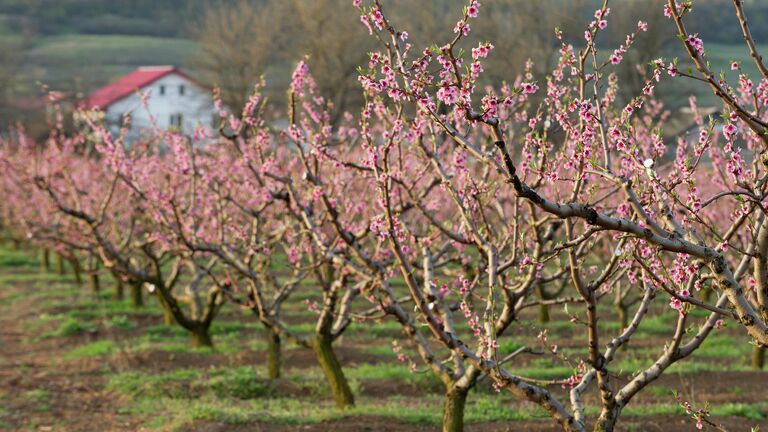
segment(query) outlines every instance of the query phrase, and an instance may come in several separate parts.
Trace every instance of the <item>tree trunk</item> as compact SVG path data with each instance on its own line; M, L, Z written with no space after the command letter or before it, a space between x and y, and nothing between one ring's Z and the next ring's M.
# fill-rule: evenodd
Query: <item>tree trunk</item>
M168 304L158 292L154 292L157 299L160 304L163 311L163 323L170 326L175 324L175 319L172 311Z
M462 432L463 430L464 413L466 400L469 390L451 386L446 392L443 410L442 431L445 432Z
M539 323L548 323L550 320L549 310L549 306L544 304L540 304L539 307Z
M344 409L354 405L354 399L350 387L339 362L333 350L330 336L321 335L317 335L313 344L313 348L331 390L333 396L339 409Z
M44 271L48 271L50 268L50 250L46 248L42 250L41 263L41 269Z
M76 258L72 258L70 259L69 260L70 264L73 270L74 276L77 283L82 283L81 271L82 269L79 262Z
M89 272L88 276L89 282L89 286L91 290L94 294L98 294L100 291L100 285L99 276L96 270L92 270L94 271Z
M192 346L196 348L201 347L213 347L213 342L207 327L200 327L191 331L192 342Z
M762 346L754 346L752 352L751 365L753 369L758 370L762 370L764 366L765 358L766 347Z
M594 427L594 432L613 432L615 428L621 409L615 405L609 408L603 407L600 415Z
M115 299L118 300L123 300L124 298L124 285L121 279L120 278L116 278L115 295Z
M65 270L64 263L64 259L60 254L56 254L56 271L58 275L65 275L66 271Z
M167 307L164 303L163 305L163 320L164 324L170 326L174 325L175 321L173 314L169 307Z
M20 249L20 242L19 240L14 238L14 239L10 240L12 241L12 248L15 252L16 251Z
M629 325L629 321L628 308L622 305L617 305L618 317L620 324L620 332L618 333L623 333L628 326Z
M141 284L133 283L131 286L131 294L133 307L137 309L143 307L144 303L143 302L143 293Z
M281 339L279 333L278 333L265 325L268 345L267 355L268 373L270 379L276 379L280 377L281 361Z

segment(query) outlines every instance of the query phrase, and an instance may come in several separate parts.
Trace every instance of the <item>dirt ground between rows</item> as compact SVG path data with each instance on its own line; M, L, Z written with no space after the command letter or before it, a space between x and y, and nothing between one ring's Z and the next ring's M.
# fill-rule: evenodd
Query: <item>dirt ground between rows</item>
M105 389L104 361L96 358L64 362L63 355L77 345L106 335L88 335L38 340L29 338L28 323L34 320L39 310L31 299L21 299L0 318L0 395L4 401L6 413L3 419L7 431L26 430L49 431L142 431L146 419L118 413L125 402L120 396ZM766 400L767 374L758 372L720 372L701 375L665 375L656 385L687 389L699 399L713 402L761 402ZM311 432L396 431L401 432L436 431L440 428L401 423L386 418L359 416L308 425L278 425L258 422L242 425L208 422L197 422L183 430L188 432L305 431ZM263 354L251 351L228 355L201 355L155 351L112 357L113 363L106 366L119 370L138 370L150 373L158 373L180 368L206 368L212 366L257 364L263 360ZM622 418L618 431L695 431L693 421L681 416L654 416ZM369 380L360 385L361 394L383 397L394 395L417 396L430 391L396 381L382 380ZM539 432L560 430L549 421L527 421L529 422L471 424L465 429L469 432L499 432L514 431ZM377 362L377 357L343 346L339 351L341 362L346 365ZM286 364L299 369L315 365L310 352L296 349L286 352ZM716 419L730 431L747 431L757 425L755 421L737 417ZM49 395L44 409L23 395L34 389L45 389ZM285 383L277 385L281 393L299 396L301 391ZM0 302L18 290L25 289L24 283L15 288L0 290ZM671 400L645 392L642 402L662 402ZM768 425L761 425L763 430L768 430Z

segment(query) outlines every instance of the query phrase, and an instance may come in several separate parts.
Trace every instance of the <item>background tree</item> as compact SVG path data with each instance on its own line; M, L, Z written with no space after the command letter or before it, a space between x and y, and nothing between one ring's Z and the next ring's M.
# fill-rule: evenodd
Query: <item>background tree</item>
M273 56L276 45L281 38L277 8L277 3L256 4L247 0L237 0L233 2L219 2L208 4L204 9L199 20L190 30L191 37L198 43L199 50L193 60L193 66L199 69L205 82L220 88L223 102L230 107L244 107L255 85L259 80Z

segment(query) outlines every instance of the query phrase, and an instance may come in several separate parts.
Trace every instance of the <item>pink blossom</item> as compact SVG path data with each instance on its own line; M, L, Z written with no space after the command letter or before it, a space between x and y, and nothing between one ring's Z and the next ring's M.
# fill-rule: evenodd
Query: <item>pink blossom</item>
M689 35L686 41L698 54L701 57L704 53L704 48L703 41L695 35Z
M478 12L480 4L477 0L473 0L471 4L468 6L467 11L467 16L472 18L476 18L478 16Z
M489 43L482 43L477 47L472 49L472 57L476 60L482 58L486 58L490 51L495 47Z
M521 88L524 94L531 94L536 93L539 89L538 85L534 83L530 83L526 82L521 84Z

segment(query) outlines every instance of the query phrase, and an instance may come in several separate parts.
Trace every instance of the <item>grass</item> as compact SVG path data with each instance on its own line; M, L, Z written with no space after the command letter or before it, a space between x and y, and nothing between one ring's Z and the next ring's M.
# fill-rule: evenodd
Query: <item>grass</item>
M84 78L88 84L94 87L103 85L130 71L140 65L153 65L158 64L185 65L196 49L194 42L186 39L125 35L98 35L68 34L40 38L28 53L28 62L36 66L36 71L43 71L37 78L53 86L67 84L76 76ZM89 64L87 70L80 68L81 64Z
M221 399L236 399L241 400L261 398L271 394L269 384L263 379L259 375L254 367L223 367L202 371L195 369L179 369L166 373L153 375L137 372L128 372L115 375L109 378L108 388L139 399L148 398L197 398L209 395Z
M440 425L442 413L436 407L442 403L442 398L438 395L414 398L401 397L379 398L360 397L356 406L343 411L335 410L328 401L315 402L294 398L277 397L226 402L219 398L208 395L192 400L164 397L150 401L146 400L135 406L131 413L150 414L152 420L144 426L172 430L200 420L233 424L246 424L253 421L290 425L313 424L347 417L368 416L380 417L400 422L434 427ZM511 401L503 397L471 394L467 402L465 417L466 423L497 422L508 422L547 419L547 414L537 407L520 410L509 405ZM755 421L765 420L766 403L750 404L722 404L712 410L712 417L741 417ZM675 404L653 404L649 405L629 405L623 412L626 417L649 417L663 415L686 416L685 411ZM586 414L592 418L600 412L596 407L587 407ZM155 413L163 413L156 417L151 415ZM295 413L303 413L299 418Z
M759 73L744 45L740 44L731 45L714 43L705 43L705 52L715 75L719 76L720 71L724 71L728 80L736 88L738 83L738 72L730 70L730 63L735 60L739 62L743 71L757 84ZM688 95L696 94L700 107L719 106L723 103L715 96L706 84L686 78L677 78L673 79L662 79L658 94L668 106L674 108L682 106L688 106ZM678 56L680 63L679 70L687 72L692 63L684 57L679 40L674 42L674 54L670 54L670 57ZM694 75L699 76L694 68Z
M72 336L86 332L95 329L94 325L87 321L82 321L72 317L67 317L56 329L50 332L47 332L42 335L43 338L62 337Z
M648 388L648 392L656 396L663 397L673 397L675 392L669 388L663 387L652 386Z
M10 413L9 411L4 405L0 404L0 428L10 429L10 426L4 420Z
M411 372L407 364L394 362L387 363L364 364L351 368L345 368L345 375L351 380L359 382L366 380L396 380L420 388L438 392L442 391L443 385L436 376L429 371L417 373Z
M120 395L124 403L120 409L121 414L142 418L146 429L176 430L202 420L234 424L260 422L297 425L358 416L375 416L416 425L435 426L441 422L444 385L419 362L417 373L410 372L409 365L395 361L390 340L403 338L400 325L391 319L375 323L353 324L336 345L377 357L373 363L343 361L345 373L356 395L357 406L345 411L335 410L321 369L317 366L295 367L288 360L284 366L282 380L276 384L267 380L265 365L217 366L182 367L155 373L135 370L105 371L106 388ZM49 338L67 338L95 330L102 339L86 342L81 338L68 339L65 343L71 344L62 359L73 362L96 357L107 366L122 346L129 353L153 350L186 353L184 359L221 354L226 358L264 349L263 326L250 314L241 314L227 304L211 328L216 349L190 348L188 333L180 327L160 324L160 310L155 299L147 295L145 308L134 310L128 301L112 300L109 282L105 278L104 291L97 297L57 275L28 272L25 267L38 265L31 261L19 267L7 267L13 276L0 271L0 287L13 283L24 283L27 296L35 296L38 316L24 326L27 332ZM670 368L666 374L682 374L746 370L751 347L734 327L714 332L694 357ZM675 317L665 307L652 310L627 347L621 349L611 372L635 373L653 364L673 328ZM523 421L548 418L547 414L531 404L520 402L507 392L496 394L486 381L470 393L465 416L467 423ZM585 340L584 327L560 322L560 312L552 308L553 322L540 324L523 316L510 331L514 337L501 339L501 351L509 354L524 345L540 350L541 344L535 337L539 330L547 328L553 341ZM634 401L623 411L628 418L664 415L686 415L674 402L672 386L651 385L646 393L655 396L651 401ZM551 356L523 355L523 362L506 365L514 373L534 379L561 379L574 375L574 369ZM768 412L766 403L731 403L713 404L713 416L740 417L757 422L764 421ZM309 333L314 329L316 315L307 313L303 305L289 304L286 313L297 324L290 327ZM40 412L50 409L52 395L42 387L22 394ZM394 394L400 385L418 391L417 396L372 394L367 385L392 384ZM619 330L611 314L600 321L601 343ZM586 356L585 348L570 343L558 350L575 362ZM284 359L295 357L293 344L285 342ZM409 344L401 342L404 352L418 362L418 357ZM0 407L0 429L9 413ZM595 405L590 403L586 412L593 417L597 414ZM744 388L733 388L732 395L747 393ZM658 346L644 343L648 338L658 342ZM436 353L447 359L446 352L436 348ZM18 257L4 263L24 263ZM17 302L25 296L7 296ZM701 321L699 312L690 322ZM130 344L120 341L129 336ZM468 333L461 327L461 337Z
M133 59L140 58L166 56L173 58L190 53L194 42L185 39L134 35L104 35L66 34L40 38L30 52L30 56L44 56L48 59L65 58L82 58L86 51L93 51L92 60L100 62L117 59L129 64ZM126 50L123 52L117 53L113 50Z
M749 404L743 403L725 403L723 404L716 404L712 408L712 414L716 416L728 416L741 417L753 420L765 420L768 415L768 403Z
M86 357L104 356L112 353L117 348L115 343L110 340L101 340L77 347L66 354L64 358L67 360L74 360Z
M35 411L41 412L50 411L50 394L48 390L41 388L29 390L24 393L24 398L35 404Z
M110 318L108 322L108 327L124 330L129 330L137 328L137 324L133 323L126 315L115 315Z
M375 416L418 425L433 426L439 425L442 415L440 411L432 408L441 404L442 398L434 396L415 398L388 398L384 400L364 397L359 398L356 406L343 411L338 411L328 402L315 402L294 398L277 397L257 400L244 400L233 402L225 402L218 398L206 396L191 401L174 398L162 398L151 401L146 400L129 412L147 414L162 413L162 416L154 418L143 426L172 430L199 420L237 424L243 424L256 421L288 425L311 424L348 417L365 416ZM470 423L496 421L517 421L543 418L547 415L540 410L520 411L506 408L504 398L472 398L467 403L465 420ZM295 413L302 413L301 417L297 417Z
M188 394L191 380L201 377L201 372L195 369L178 369L171 372L155 375L151 375L140 372L128 372L119 374L110 378L106 389L114 390L136 398L151 398L162 397L181 398Z
M32 257L29 253L22 251L4 250L0 250L0 267L5 268L32 267L40 266L37 259Z

